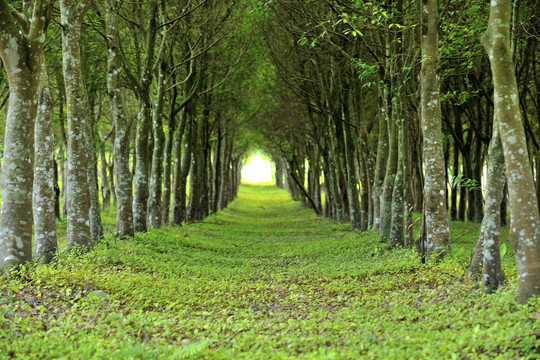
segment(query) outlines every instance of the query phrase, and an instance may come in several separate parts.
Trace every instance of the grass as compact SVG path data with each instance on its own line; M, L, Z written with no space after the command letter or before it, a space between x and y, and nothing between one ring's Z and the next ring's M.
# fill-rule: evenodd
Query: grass
M534 299L526 306L516 306L516 270L511 251L502 259L508 286L491 296L483 295L476 281L467 276L464 269L478 233L478 226L453 222L453 254L442 263L423 265L412 249L385 251L376 234L351 232L346 224L338 224L317 217L291 200L285 192L270 186L243 185L237 200L226 210L193 225L152 230L129 241L104 240L93 252L81 255L61 253L57 264L49 266L28 266L0 278L0 358L40 359L55 358L78 359L174 359L193 358L216 359L335 359L371 358L375 359L500 358L538 358L540 341L540 300Z

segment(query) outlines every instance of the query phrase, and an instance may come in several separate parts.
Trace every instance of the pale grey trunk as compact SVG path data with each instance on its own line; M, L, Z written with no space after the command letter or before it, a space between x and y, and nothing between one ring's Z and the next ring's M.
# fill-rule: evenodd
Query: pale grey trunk
M88 176L89 163L87 135L89 127L88 122L89 107L81 72L80 49L80 33L82 21L90 2L81 3L77 1L67 0L60 0L60 5L62 32L63 69L66 94L68 131L67 136L68 145L67 152L67 189L66 193L67 199L67 250L78 246L91 247L93 244L90 232L90 202Z
M175 121L176 113L174 104L177 96L176 90L173 90L174 92L169 101L169 107L168 130L165 145L164 157L163 184L162 216L162 224L165 225L169 222L171 198L171 180L172 158L172 153L174 134L174 130L179 127L175 125ZM183 133L183 121L180 127ZM182 137L180 136L180 142Z
M0 53L7 75L10 89L9 104L6 121L3 164L1 175L0 245L0 270L32 260L32 193L34 150L34 119L36 115L38 100L38 91L43 55L45 8L41 1L36 1L32 21L28 34L23 34L12 15L10 7L5 0L0 0Z
M230 179L229 174L230 176L231 160L232 154L233 142L230 135L224 137L224 146L223 163L221 171L221 179L219 196L218 207L220 211L227 207L228 203L228 196L231 188ZM282 160L283 159L279 159L281 171L284 172L286 168ZM286 175L284 178L287 179Z
M147 206L149 194L149 136L151 125L151 112L150 89L153 77L153 71L152 71L157 30L157 1L150 2L150 9L148 13L148 24L145 30L145 53L144 62L139 82L136 87L139 103L139 109L137 122L136 145L135 143L136 151L135 158L136 164L134 182L133 211L133 217L134 227L136 232L145 232L147 229Z
M93 143L93 122L91 117L87 117L87 129L86 136L88 156L88 180L90 199L90 230L91 236L94 242L98 242L103 236L103 232L100 209L99 196L99 188L97 178L96 158Z
M111 193L109 185L109 181L107 171L108 173L108 165L107 161L104 146L105 144L103 140L100 146L100 170L101 184L102 206L102 210L105 210L111 203Z
M528 155L526 139L521 117L517 84L510 46L510 20L511 0L505 0L491 1L488 29L481 40L489 56L494 84L494 100L496 116L499 120L500 134L503 146L508 184L508 200L511 214L510 237L514 251L517 265L519 285L517 299L518 303L525 303L534 295L540 295L540 237L538 233L540 224L538 205L534 190L534 183Z
M451 250L450 245L448 216L446 206L446 193L445 170L442 142L442 130L439 82L438 20L439 21L437 0L422 0L422 21L423 25L422 44L421 89L421 99L420 104L423 135L423 149L425 176L424 189L424 204L425 228L427 247L427 259L442 256Z
M186 219L186 191L187 179L191 166L191 152L193 140L193 136L192 133L194 125L190 112L191 105L189 103L184 110L185 135L183 144L184 150L182 153L182 143L181 138L183 134L177 131L175 142L176 142L175 161L174 182L173 180L172 220L173 224L181 225Z
M34 260L41 263L48 263L52 261L57 253L57 238L55 216L54 167L55 169L54 154L54 137L53 130L54 104L49 84L47 72L43 63L41 74L38 109L35 124L35 154L34 177L33 191L34 243Z
M500 249L500 225L501 221L500 214L501 204L504 194L505 177L504 160L504 154L499 133L499 126L496 116L494 122L492 139L489 146L488 153L488 167L486 183L486 188L485 209L480 238L483 240L483 288L486 293L490 293L503 286L503 275L501 266Z
M390 234L392 215L392 198L398 162L398 146L397 125L393 118L389 125L389 130L390 134L389 138L390 142L385 176L381 195L380 206L380 213L379 236L380 240L388 241Z
M379 65L384 72L384 78L379 81L381 84L378 89L380 100L380 108L378 113L379 121L379 129L377 151L374 177L372 194L373 208L373 230L380 230L381 216L381 206L389 155L390 148L389 143L389 133L391 110L389 85L390 81L388 73L388 62ZM389 48L387 44L386 49L387 57L389 57ZM385 35L385 42L388 42L388 40Z
M121 110L122 102L120 88L118 41L118 23L116 11L117 3L113 0L107 0L106 25L108 44L108 69L107 84L109 99L111 121L115 126L114 153L114 168L116 180L116 199L117 203L116 224L116 235L119 237L134 237L132 202L132 179L129 167L129 155L130 125Z
M163 70L161 66L158 77L158 87L153 114L153 122L154 146L152 159L152 163L148 204L148 226L155 228L161 227L162 223L162 210L161 206L162 186L163 164L163 148L164 136L162 115L166 81L164 77Z
M202 186L201 182L203 181L201 174L202 160L202 154L203 150L201 147L201 140L202 134L201 129L201 125L199 121L194 120L192 123L193 139L190 150L191 154L191 165L189 175L189 195L186 213L186 220L189 224L199 219L202 193Z
M352 135L353 127L346 124L343 128L343 134L345 141L345 149L347 180L347 187L349 211L349 216L351 227L354 230L361 228L362 219L359 198L359 194L357 186L358 182L355 160L356 157L355 152L355 146ZM349 124L351 122L348 103L349 101L349 90L346 88L346 94L344 98L343 110L346 119Z
M148 94L145 95L139 99L139 111L137 121L135 165L134 185L133 206L133 216L134 228L136 232L145 232L147 229L147 202L149 194L148 173L148 153L150 122L150 102L147 98Z
M379 130L376 161L375 170L375 178L373 184L372 196L373 208L373 230L379 229L380 223L380 208L381 198L388 158L388 152L389 148L388 141L388 128L387 113L385 107L381 107L379 115Z

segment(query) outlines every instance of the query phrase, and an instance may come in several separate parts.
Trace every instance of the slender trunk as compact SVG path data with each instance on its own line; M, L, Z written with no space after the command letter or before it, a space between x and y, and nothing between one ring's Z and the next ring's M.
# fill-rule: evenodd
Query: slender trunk
M458 208L457 204L458 194L459 188L457 183L453 183L451 189L451 198L450 200L451 204L450 209L450 219L454 221L458 219L458 215L457 210ZM453 180L457 178L459 174L459 152L458 148L454 144L453 153L453 159L452 172Z
M185 133L183 146L185 151L181 155L181 140L179 139L177 143L175 158L175 166L173 187L172 216L172 220L173 224L180 225L186 220L186 199L187 177L190 171L192 160L192 152L194 137L193 132L195 125L195 121L193 117L194 112L193 108L193 104L189 103L184 110ZM180 161L180 156L182 155L181 163Z
M88 195L89 184L88 179L89 172L88 145L88 119L89 109L87 96L81 72L80 49L80 34L83 18L91 2L80 3L76 1L60 0L61 23L63 31L62 42L64 80L66 91L67 117L68 127L67 137L68 141L67 158L67 249L80 246L89 247L93 246L90 230L90 199Z
M177 96L177 90L175 86L170 97L169 104L168 129L165 145L164 157L163 182L163 196L161 213L162 211L162 224L165 225L169 222L171 197L171 183L172 153L175 125L176 112L174 106ZM180 126L183 133L183 122ZM182 137L180 134L180 141Z
M191 154L191 169L189 175L189 192L188 205L186 215L187 222L190 223L200 219L202 191L202 184L203 180L201 174L203 163L203 154L201 140L202 142L202 129L201 122L194 120L192 124L194 128L193 131L193 135L192 146L190 150Z
M61 219L60 212L60 188L58 184L58 165L54 157L54 151L53 153L53 181L55 197L55 218L59 220Z
M362 222L358 188L357 189L358 181L355 160L356 156L355 151L355 146L352 134L354 130L352 126L347 125L342 127L343 135L345 142L346 171L347 175L347 190L349 209L349 216L351 227L353 230L361 228L361 224ZM343 113L348 124L352 123L349 111L349 90L347 87L343 102Z
M93 144L93 116L88 116L86 122L87 126L87 130L85 134L86 140L86 145L88 153L88 174L87 172L90 200L90 230L91 236L94 242L98 242L102 238L103 234L99 200L99 189L97 177L96 159Z
M412 177L412 168L410 150L409 122L405 119L402 128L402 138L403 136L402 145L403 169L403 179L404 183L403 196L403 205L404 227L405 234L404 237L404 247L410 247L413 243L413 222L412 215L413 211L412 194L412 188L413 184Z
M108 172L108 165L105 152L104 145L104 141L100 146L100 170L101 184L102 206L102 210L105 210L111 203L111 194L109 185Z
M400 139L398 142L399 145L397 167L392 195L391 216L391 221L390 232L388 240L388 246L404 245L404 212L403 189L404 185L403 170L403 138L402 133L400 130L398 136ZM404 122L400 121L400 128Z
M216 120L217 122L217 141L215 151L214 162L215 166L214 167L215 171L214 178L214 185L213 183L214 190L212 204L212 212L216 213L218 209L219 195L219 186L221 178L222 158L222 139L223 141L222 124L220 115L219 113Z
M116 221L116 236L121 237L134 237L132 203L132 179L129 167L130 163L129 154L130 130L130 123L125 117L122 110L122 102L120 88L119 65L119 55L117 46L118 36L118 23L116 11L117 3L113 0L107 0L106 25L108 44L108 67L107 86L109 98L111 122L115 125L115 135L113 153L114 169L116 180L116 200L117 204Z
M388 158L380 206L380 215L379 238L382 240L388 241L390 234L392 214L392 197L394 186L398 165L398 137L397 133L398 131L396 123L393 118L389 125L390 129L390 141Z
M494 84L494 100L496 117L499 121L500 133L503 147L508 183L509 203L511 215L510 236L517 264L519 285L517 299L518 303L525 303L534 295L540 295L540 238L538 233L540 225L540 219L537 200L534 191L534 183L527 150L526 138L521 117L517 84L510 46L510 17L511 1L507 0L491 1L488 29L481 40L489 56Z
M449 227L446 203L446 187L444 162L442 144L441 113L439 89L440 85L438 73L439 67L438 32L438 24L439 20L437 0L422 0L422 21L423 25L421 81L421 115L424 139L424 161L425 175L424 192L426 236L427 244L427 259L441 256L450 251Z
M33 186L34 230L35 237L34 244L34 260L38 262L47 264L52 261L57 252L57 239L55 215L54 169L55 165L54 160L54 136L53 132L54 104L51 92L49 86L48 76L45 64L43 64L41 74L38 110L35 123L35 151L34 182Z
M151 7L148 13L148 22L145 32L145 53L144 64L141 73L141 77L136 88L139 102L139 109L137 123L136 146L136 164L134 182L133 209L133 218L134 228L136 232L143 232L147 231L147 209L149 193L149 166L151 153L149 150L149 135L151 128L151 106L150 93L153 76L152 70L157 30L157 1L152 1L150 5Z
M491 293L499 288L503 286L503 275L501 266L500 249L500 212L501 204L504 193L505 178L504 175L504 154L499 133L499 124L495 117L493 128L493 136L489 147L487 180L486 185L486 206L484 218L482 222L483 254L483 288L486 293Z
M373 184L372 196L373 202L373 230L379 229L380 225L380 207L383 187L388 159L389 146L388 139L388 113L385 107L381 106L379 114L379 130L376 161L375 170L375 176Z
M166 82L164 76L164 64L161 65L158 77L158 87L152 121L153 125L154 143L150 182L150 192L148 202L148 226L159 228L162 224L162 209L161 204L162 188L164 137L162 116Z

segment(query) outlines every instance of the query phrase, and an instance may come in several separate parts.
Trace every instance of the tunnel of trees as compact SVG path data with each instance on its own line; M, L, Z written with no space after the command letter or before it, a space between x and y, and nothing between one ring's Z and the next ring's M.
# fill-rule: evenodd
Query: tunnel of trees
M67 219L67 249L93 246L103 235L101 209L116 205L116 237L121 238L164 226L197 222L226 207L237 195L243 161L256 150L266 153L274 163L276 184L319 215L349 224L354 231L376 231L388 247L415 247L426 261L435 261L452 251L449 219L483 224L469 267L471 273L483 273L484 291L491 292L502 286L499 245L499 227L509 225L519 274L518 301L524 303L533 295L540 295L540 250L538 202L540 195L540 49L538 45L540 8L536 0L421 0L360 1L342 0L206 0L160 1L0 0L0 113L2 149L0 236L0 267L4 269L30 261L49 263L57 252L56 219ZM422 214L420 237L413 239L413 213Z

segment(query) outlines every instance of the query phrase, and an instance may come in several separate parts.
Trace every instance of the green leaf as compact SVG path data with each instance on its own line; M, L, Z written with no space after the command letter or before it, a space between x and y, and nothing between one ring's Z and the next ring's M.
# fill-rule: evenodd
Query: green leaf
M500 254L501 260L505 256L507 252L507 248L506 243L503 243L500 247Z

